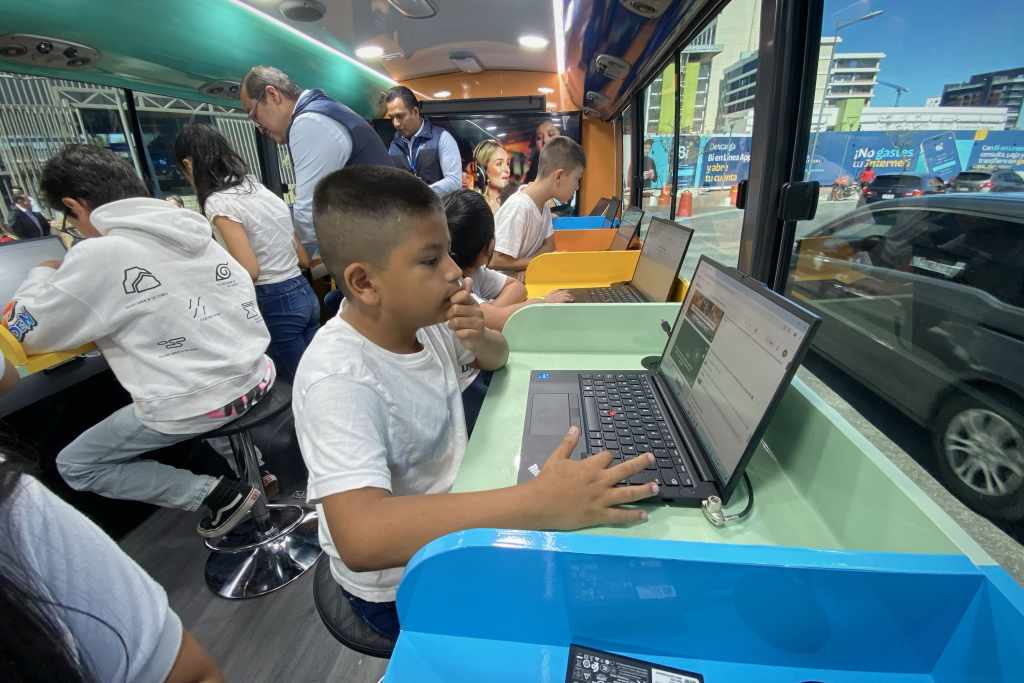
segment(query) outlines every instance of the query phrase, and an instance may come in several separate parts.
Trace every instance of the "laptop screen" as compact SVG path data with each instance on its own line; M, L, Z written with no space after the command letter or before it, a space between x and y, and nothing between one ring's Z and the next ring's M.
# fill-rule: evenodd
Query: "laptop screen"
M663 302L667 300L693 233L691 229L661 218L652 218L647 237L644 243L631 284L651 302Z
M610 202L609 198L601 198L594 206L591 211L589 215L592 216L604 216L608 208L609 202Z
M771 408L782 384L787 380L791 364L799 361L805 337L812 331L814 318L803 319L768 295L743 283L721 266L702 257L699 263L662 359L659 370L698 438L720 480L727 488L738 470L756 432Z
M624 213L617 231L611 246L611 250L623 250L627 248L629 243L637 232L638 223L641 221L644 213L641 209L628 209Z
M64 258L67 252L62 241L57 235L40 238L21 240L0 244L0 309L13 298L13 296L25 279L29 271L43 261Z

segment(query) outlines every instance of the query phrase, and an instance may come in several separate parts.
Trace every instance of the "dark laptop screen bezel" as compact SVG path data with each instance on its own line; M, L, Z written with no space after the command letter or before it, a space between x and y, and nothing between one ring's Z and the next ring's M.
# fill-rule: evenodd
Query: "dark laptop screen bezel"
M609 221L614 222L619 216L622 205L621 200L615 197L611 197L607 207L602 215Z
M631 285L647 298L648 302L663 303L668 300L672 287L679 276L679 272L692 241L694 230L677 222L656 216L652 216L648 226L648 231L630 281ZM669 226L687 233L687 242L679 257L679 261L668 287L668 291L659 297L650 297L648 293L639 288L635 282L636 275L640 268L641 260L645 258L646 251L650 245L650 236L656 220L666 224L666 230Z
M590 211L589 216L604 216L607 211L611 199L606 197L601 197Z
M693 437L693 444L699 451L699 456L711 469L719 485L723 502L728 502L747 468L749 461L759 446L769 423L798 369L801 365L822 320L808 309L775 292L756 279L746 275L733 268L724 265L702 254L694 272L694 281L701 267L707 265L718 270L749 290L755 295L763 295L784 310L808 324L808 331L794 355L783 378L770 400L764 415L756 427L729 481L722 481L717 462L710 458L697 431L687 424L686 428ZM662 372L661 362L669 352L673 334L669 334L655 373L660 383L666 390L666 399L674 403L673 409L681 416L687 415L671 390L672 384ZM672 328L679 324L695 288L689 286Z
M629 207L623 214L618 228L612 242L612 249L615 250L616 241L625 239L625 243L620 249L626 249L632 241L639 233L641 223L645 214L644 210L633 207ZM626 220L626 214L631 211L637 212L639 216L633 225L629 235L623 235L623 227L630 224Z

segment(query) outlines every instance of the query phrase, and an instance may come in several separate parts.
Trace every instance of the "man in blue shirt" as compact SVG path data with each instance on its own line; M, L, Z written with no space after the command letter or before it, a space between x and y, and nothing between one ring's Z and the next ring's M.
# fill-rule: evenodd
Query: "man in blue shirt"
M403 86L397 86L390 89L385 96L386 115L396 129L396 134L391 143L389 153L395 166L411 172L428 184L435 193L441 196L462 188L462 163L460 151L454 137L447 131L433 125L430 120L422 116L419 102L411 90Z
M302 90L281 70L268 66L255 66L245 75L240 90L241 106L261 132L269 135L279 144L288 144L296 178L295 199L292 209L294 226L301 242L311 257L318 257L318 247L312 219L312 203L315 186L322 177L350 165L393 165L378 134L366 120L346 106L329 98L321 89Z

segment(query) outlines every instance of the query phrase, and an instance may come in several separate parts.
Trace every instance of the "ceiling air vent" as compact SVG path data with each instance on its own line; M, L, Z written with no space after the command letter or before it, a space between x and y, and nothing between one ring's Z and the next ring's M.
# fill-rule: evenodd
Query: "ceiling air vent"
M285 0L279 5L279 10L283 16L292 21L299 22L314 22L323 18L326 12L326 8L324 4L318 0Z
M28 34L8 34L0 37L0 59L9 60L40 67L51 68L80 68L96 63L101 54L92 47L55 38Z
M620 0L620 2L626 9L647 19L655 19L660 17L668 8L672 4L672 0Z
M612 80L623 80L628 74L631 68L630 63L624 60L614 56L606 54L600 54L595 59L594 67L596 72Z
M481 73L484 69L480 62L472 52L463 50L458 50L449 52L449 58L456 66L461 71L467 73Z
M434 17L437 13L437 8L432 0L388 0L389 4L398 12L407 18L416 19L424 19Z
M200 89L201 93L216 97L220 97L228 99L237 99L240 91L240 86L239 82L227 80L219 80L204 84Z

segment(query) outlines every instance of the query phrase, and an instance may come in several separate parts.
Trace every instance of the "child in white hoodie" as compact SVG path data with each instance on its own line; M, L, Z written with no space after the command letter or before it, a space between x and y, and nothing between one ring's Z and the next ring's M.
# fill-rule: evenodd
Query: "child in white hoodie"
M190 510L205 506L211 511L198 524L198 533L209 538L225 534L242 519L259 496L256 488L238 480L199 475L138 456L204 434L237 418L269 391L275 379L274 365L265 354L270 336L259 312L252 280L242 266L212 239L210 227L202 215L147 196L147 190L130 165L108 150L86 145L68 145L45 165L41 185L47 204L64 213L87 239L74 246L62 262L44 262L32 270L3 313L3 322L30 354L73 348L93 340L134 401L80 435L57 456L58 470L71 487L113 497Z

